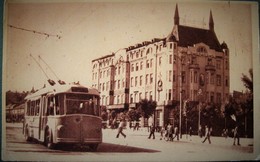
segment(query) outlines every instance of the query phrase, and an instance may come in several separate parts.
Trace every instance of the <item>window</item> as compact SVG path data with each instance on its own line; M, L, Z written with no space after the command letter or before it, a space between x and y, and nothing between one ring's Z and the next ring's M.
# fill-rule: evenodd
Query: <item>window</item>
M194 83L197 83L198 81L198 74L196 70L194 73Z
M210 73L210 84L214 84L214 73Z
M147 74L146 73L146 78L145 82L146 86L148 83L148 79L149 75Z
M150 59L150 68L152 68L153 60L154 59Z
M217 103L221 103L221 93L217 93Z
M207 53L207 51L205 47L199 47L197 50L198 53Z
M175 82L175 69L173 72L173 82Z
M172 64L172 55L169 55L169 64Z
M211 58L208 58L208 65L213 65L213 62Z
M228 70L229 66L228 60L226 60L225 63L225 69Z
M172 82L172 72L173 71L169 70L169 82Z
M172 96L171 92L171 89L169 89L168 92L168 100L171 100L171 94Z
M221 62L222 61L218 60L216 62L216 67L217 69L221 69Z
M227 88L229 86L228 77L226 75L226 80L225 80Z
M139 81L137 81L138 79L137 75L135 78L135 88L137 86L137 82Z
M186 81L186 72L184 71L182 71L182 83L185 83Z
M108 90L109 86L109 82L107 82L106 85L106 92Z
M150 100L153 100L152 91L150 91Z
M136 63L136 71L138 71L139 65L138 64L140 63Z
M143 66L143 62L141 60L140 65L140 70L142 70Z
M131 77L131 87L133 87L133 77Z
M140 76L140 81L139 82L141 87L142 85L142 76Z
M146 68L149 68L149 60L147 60L146 63Z
M122 80L122 88L126 87L125 86L125 83L123 78Z
M47 111L47 115L49 115L53 116L54 114L54 97L48 97L48 104Z
M118 74L120 74L121 68L119 65L118 70Z
M131 66L131 70L133 73L134 69L134 64L132 64Z
M140 91L139 96L139 101L143 100L142 99L142 93Z
M153 74L150 74L150 84L154 83L153 82Z
M214 92L211 92L210 95L210 102L214 102Z
M133 94L131 94L130 97L130 103L133 103Z
M107 78L109 75L109 70L107 70Z
M173 48L173 44L171 42L170 44L170 49L172 49Z
M193 78L192 71L190 71L190 80L192 84L193 79L191 78Z
M118 80L118 89L120 89L120 80Z
M221 75L217 75L217 79L216 77L217 81L217 86L221 86Z

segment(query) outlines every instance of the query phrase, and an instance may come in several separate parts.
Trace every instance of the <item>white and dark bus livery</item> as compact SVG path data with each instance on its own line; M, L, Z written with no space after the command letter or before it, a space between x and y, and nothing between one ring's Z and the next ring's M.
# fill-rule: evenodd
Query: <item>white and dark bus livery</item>
M26 98L24 118L23 133L27 141L34 139L44 143L48 148L52 149L58 144L73 144L88 145L94 152L100 143L102 143L102 121L100 117L100 113L99 100L100 100L99 93L96 89L89 88L79 85L55 85L50 87L41 89L34 93L28 95Z

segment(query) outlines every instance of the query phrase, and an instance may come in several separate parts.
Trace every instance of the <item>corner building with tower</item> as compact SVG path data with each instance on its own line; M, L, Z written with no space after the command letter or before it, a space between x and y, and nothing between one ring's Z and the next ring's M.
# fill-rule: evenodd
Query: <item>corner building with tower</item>
M166 38L155 38L150 41L145 41L137 44L117 51L111 54L92 60L92 86L99 90L101 99L101 106L105 106L109 111L114 110L117 112L127 111L130 109L135 109L137 104L140 100L145 98L157 101L157 106L155 116L152 121L155 119L156 125L161 127L168 123L178 123L180 119L175 117L174 113L178 112L185 116L186 107L185 106L187 102L193 103L197 108L200 102L207 103L214 103L223 104L228 100L229 96L230 77L229 72L229 50L227 44L224 42L220 44L214 30L214 19L210 10L208 29L198 28L181 25L179 16L178 5L176 5L174 17L174 25L172 30ZM147 121L141 120L141 125L147 125Z

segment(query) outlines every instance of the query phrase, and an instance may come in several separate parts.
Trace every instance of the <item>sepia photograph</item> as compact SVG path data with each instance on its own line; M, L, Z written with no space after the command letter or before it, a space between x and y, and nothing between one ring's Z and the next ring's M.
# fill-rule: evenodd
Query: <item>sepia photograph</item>
M259 7L256 1L219 1L203 0L183 1L163 0L159 1L149 0L108 0L104 1L80 0L76 1L66 0L45 1L23 0L4 0L3 25L2 81L2 135L1 156L3 161L171 161L227 161L260 160L259 128L258 123L260 112L257 94L260 90L259 41Z

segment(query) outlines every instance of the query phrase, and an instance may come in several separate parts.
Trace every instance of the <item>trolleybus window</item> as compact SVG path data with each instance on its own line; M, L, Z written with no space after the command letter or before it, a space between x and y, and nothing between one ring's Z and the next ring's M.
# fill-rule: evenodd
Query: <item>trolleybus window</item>
M67 110L66 114L85 114L98 116L99 115L97 103L98 103L98 98L94 96L79 94L67 94L66 103Z
M48 101L47 105L48 103L47 110L47 115L63 115L64 113L64 102L63 104L64 98L64 94L59 94L57 95L48 97Z

